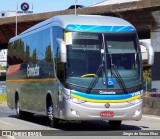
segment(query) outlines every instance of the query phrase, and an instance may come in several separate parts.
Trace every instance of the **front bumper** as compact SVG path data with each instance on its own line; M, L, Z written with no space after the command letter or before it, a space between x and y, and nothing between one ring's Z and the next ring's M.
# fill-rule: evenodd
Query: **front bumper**
M65 106L63 110L62 110L59 118L61 119L70 120L140 120L142 116L142 102L141 102L137 104L131 104L127 102L123 103L110 103L110 108L105 108L105 103L95 103L87 102L79 104L77 104L67 100L64 101L65 105L63 106ZM102 112L114 112L114 116L112 117L101 117L100 114Z

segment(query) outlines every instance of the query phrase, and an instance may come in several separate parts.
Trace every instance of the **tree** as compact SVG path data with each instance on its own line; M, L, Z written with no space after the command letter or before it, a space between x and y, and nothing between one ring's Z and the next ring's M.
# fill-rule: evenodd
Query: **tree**
M45 56L45 60L49 63L51 63L52 59L51 48L50 44L46 49Z
M146 70L143 71L143 79L144 83L146 81L151 81L152 79L152 74L151 67L150 69Z
M30 59L30 46L28 44L26 47L25 57L25 61L28 62Z
M33 51L31 59L33 60L31 61L36 61L37 60L37 56L36 47Z
M145 84L144 89L145 91L149 91L152 87L151 85L152 81L152 73L151 68L147 70L144 70L143 73L143 80Z

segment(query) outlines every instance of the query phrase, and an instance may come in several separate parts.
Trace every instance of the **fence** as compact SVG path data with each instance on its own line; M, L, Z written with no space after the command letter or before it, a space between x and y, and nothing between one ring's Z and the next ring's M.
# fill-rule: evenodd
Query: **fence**
M152 88L152 81L146 81L145 85L144 85L143 89L145 93L145 96L150 97L160 97L160 91L159 93L157 88Z
M145 92L150 92L152 89L152 81L146 81L144 86L143 89Z

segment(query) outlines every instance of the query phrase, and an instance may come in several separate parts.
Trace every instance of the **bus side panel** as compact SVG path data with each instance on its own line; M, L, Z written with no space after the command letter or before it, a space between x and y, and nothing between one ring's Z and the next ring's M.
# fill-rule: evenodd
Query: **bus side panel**
M14 93L15 95L14 91L11 86L13 85L9 83L7 83L7 104L10 108L14 109L15 107L15 100L14 102L15 98L15 96Z
M24 53L23 53L21 45L21 41L20 39L15 41L9 42L8 49L7 59L8 65L7 63L8 67L6 74L7 90L7 103L9 107L14 108L15 108L15 94L16 92L19 93L18 90L21 85L22 84L15 81L19 78L22 78L23 74L21 71L22 57Z
M9 107L14 108L15 108L15 102L16 98L15 97L17 92L17 95L20 95L20 89L22 85L23 87L23 82L17 82L17 77L21 78L20 77L22 76L22 72L20 71L21 65L22 64L15 64L17 65L13 65L9 66L7 73L7 103ZM20 96L19 97L20 99Z

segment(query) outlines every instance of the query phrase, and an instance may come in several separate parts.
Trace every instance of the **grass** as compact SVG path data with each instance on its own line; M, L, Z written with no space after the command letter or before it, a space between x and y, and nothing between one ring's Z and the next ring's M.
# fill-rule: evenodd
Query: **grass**
M7 98L6 94L0 94L0 104L6 104L7 100Z

